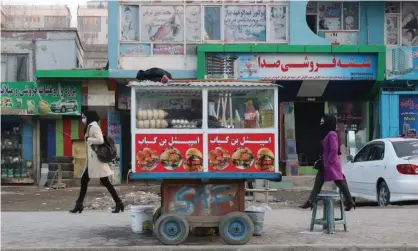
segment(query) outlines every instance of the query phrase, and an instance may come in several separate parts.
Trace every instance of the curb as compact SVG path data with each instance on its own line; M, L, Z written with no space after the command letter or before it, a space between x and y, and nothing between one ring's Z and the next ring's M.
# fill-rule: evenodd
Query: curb
M316 245L256 245L234 246L217 245L195 246L138 246L116 247L77 247L39 248L41 247L33 248L1 248L5 251L78 251L150 251L255 251L321 251L380 251L409 251L418 250L418 244L381 245L366 244L362 245L352 245L344 246L336 244L328 244L320 245L314 244Z

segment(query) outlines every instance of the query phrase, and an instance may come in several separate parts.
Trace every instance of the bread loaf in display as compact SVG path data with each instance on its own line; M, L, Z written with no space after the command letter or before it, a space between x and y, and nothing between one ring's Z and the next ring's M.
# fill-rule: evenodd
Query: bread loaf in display
M152 119L154 120L138 120L136 121L136 125L138 129L143 129L148 128L152 129L167 128L168 126L168 122L165 120L156 120Z

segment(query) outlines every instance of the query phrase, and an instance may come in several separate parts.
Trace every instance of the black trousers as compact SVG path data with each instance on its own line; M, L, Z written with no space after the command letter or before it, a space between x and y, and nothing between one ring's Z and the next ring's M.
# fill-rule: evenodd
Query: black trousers
M315 201L317 196L321 191L324 184L324 182L322 170L319 170L315 178L314 186L309 197L309 201L313 202ZM344 196L348 203L349 202L353 202L351 195L349 191L347 183L344 177L344 180L335 180L334 182L340 190Z
M81 180L81 184L79 196L76 203L83 204L85 197L87 192L88 184L90 180L88 172L88 168L87 167L83 174ZM109 177L101 177L103 178L99 178L104 187L105 186L111 195L116 204L121 202L121 201L114 187L110 182Z

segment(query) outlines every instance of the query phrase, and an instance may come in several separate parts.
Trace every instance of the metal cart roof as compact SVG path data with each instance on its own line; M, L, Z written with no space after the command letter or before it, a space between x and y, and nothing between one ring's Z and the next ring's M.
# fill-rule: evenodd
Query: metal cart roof
M130 87L143 87L147 88L152 87L195 87L222 87L243 88L247 87L258 88L262 87L266 88L276 88L282 86L275 84L270 81L248 81L226 80L175 80L168 83L164 83L151 81L130 81L128 85Z

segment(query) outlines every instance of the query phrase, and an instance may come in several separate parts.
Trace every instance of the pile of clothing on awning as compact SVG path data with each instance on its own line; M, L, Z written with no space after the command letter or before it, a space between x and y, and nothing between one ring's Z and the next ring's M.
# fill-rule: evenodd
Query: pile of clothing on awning
M145 80L151 81L164 83L168 83L171 79L172 81L172 77L170 73L162 69L158 68L151 68L144 71L145 70L139 70L137 74L136 79L139 81L147 81Z

